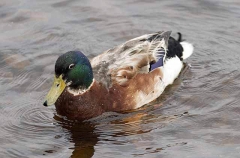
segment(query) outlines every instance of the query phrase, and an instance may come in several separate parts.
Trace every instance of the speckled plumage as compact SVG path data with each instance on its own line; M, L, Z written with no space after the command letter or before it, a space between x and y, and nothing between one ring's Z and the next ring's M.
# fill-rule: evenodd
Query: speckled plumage
M139 108L140 107L152 101L161 95L167 85L172 83L180 72L183 66L182 59L183 49L180 42L169 36L171 32L159 32L138 37L128 41L123 44L108 50L91 60L92 71L94 78L92 84L87 89L79 90L73 87L66 87L63 92L57 100L55 104L57 112L61 115L66 116L71 119L82 120L88 119L100 115L104 112L111 111L121 111ZM175 61L177 68L167 63L172 63L168 61ZM155 64L162 59L161 64ZM165 69L165 64L166 66L169 69ZM150 69L154 64L154 68Z

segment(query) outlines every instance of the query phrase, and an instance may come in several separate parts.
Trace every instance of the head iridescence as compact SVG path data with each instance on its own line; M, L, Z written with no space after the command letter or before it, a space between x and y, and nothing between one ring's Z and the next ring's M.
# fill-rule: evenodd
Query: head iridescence
M69 82L69 87L74 88L88 88L91 84L93 80L93 74L91 65L88 59L82 52L78 51L70 51L60 56L57 60L55 66L55 73L56 77L63 75L63 78L66 82L67 85ZM68 67L72 64L74 64L74 66L70 68Z

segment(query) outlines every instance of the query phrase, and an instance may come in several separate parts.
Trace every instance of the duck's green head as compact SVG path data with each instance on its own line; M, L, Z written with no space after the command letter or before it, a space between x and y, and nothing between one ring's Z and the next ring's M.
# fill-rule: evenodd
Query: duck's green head
M46 98L46 100L43 105L46 106L54 104L65 88L66 87L70 87L73 89L86 89L90 86L93 81L93 74L91 65L88 59L82 52L78 51L70 51L60 56L57 60L55 66L55 73L54 82Z

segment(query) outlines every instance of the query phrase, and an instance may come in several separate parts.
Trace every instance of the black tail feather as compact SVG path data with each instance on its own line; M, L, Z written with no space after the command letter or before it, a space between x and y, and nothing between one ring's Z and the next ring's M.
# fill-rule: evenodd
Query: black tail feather
M179 60L183 60L182 57L183 53L182 55L183 49L180 43L181 42L185 40L182 39L182 35L179 31L178 33L179 37L178 36L178 40L176 40L172 37L169 38L168 45L168 49L167 53L166 58L171 58L177 56L181 59Z
M177 41L180 42L182 42L186 40L182 39L182 34L179 32L177 32L178 36L179 36Z

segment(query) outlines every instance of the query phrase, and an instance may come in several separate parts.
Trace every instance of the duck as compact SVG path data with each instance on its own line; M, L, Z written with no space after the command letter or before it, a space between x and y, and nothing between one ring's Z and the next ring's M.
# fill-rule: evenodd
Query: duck
M179 36L177 40L171 36L171 31L160 31L154 33L142 35L142 36L131 39L126 42L108 50L90 60L80 51L69 51L59 56L55 64L55 72L53 84L46 97L46 99L43 105L48 106L55 104L57 114L68 118L68 119L81 121L96 117L106 112L121 112L139 108L153 101L159 97L167 86L172 84L181 71L184 65L183 61L192 55L194 48L192 44L183 40L181 33L178 33Z

